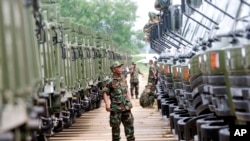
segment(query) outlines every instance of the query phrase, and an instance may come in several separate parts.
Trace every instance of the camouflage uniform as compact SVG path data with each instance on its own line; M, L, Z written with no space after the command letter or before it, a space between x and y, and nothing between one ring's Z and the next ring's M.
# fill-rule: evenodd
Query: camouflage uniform
M130 73L125 70L123 70L123 72L121 76L122 79L124 84L125 84L126 88L128 89L127 75L128 73Z
M158 77L159 73L159 69L160 71L159 65L158 67L156 60L154 64L154 65L156 73L157 78L155 80L155 84L157 84L159 76Z
M154 65L150 65L149 70L148 83L149 83L155 84L156 78L155 80L154 76L153 72L157 70L155 69Z
M135 95L137 99L138 97L139 91L138 93L139 85L139 77L138 79L139 74L142 74L139 69L140 68L134 68L136 69L132 72L134 73L131 73L130 78L130 90L132 98L134 94L133 92L135 88ZM133 68L131 66L130 70L131 72Z
M134 133L134 128L133 124L134 122L134 118L131 112L132 104L129 100L126 99L127 88L125 83L124 82L123 78L114 78L114 75L112 79L106 86L103 90L103 92L106 92L108 96L109 95L111 102L110 122L110 126L112 127L112 141L120 141L120 127L121 121L123 124L125 129L125 133L127 138L127 141L133 141L135 140Z
M155 98L155 96L156 96L152 87L153 86L151 83L147 85L141 95L139 101L140 104L143 108L148 107L153 107L154 102Z

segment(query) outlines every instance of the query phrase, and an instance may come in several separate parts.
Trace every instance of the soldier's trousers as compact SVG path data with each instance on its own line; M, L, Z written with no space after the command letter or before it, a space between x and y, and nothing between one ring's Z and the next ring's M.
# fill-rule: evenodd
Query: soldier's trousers
M110 111L110 125L112 128L112 141L120 141L120 124L123 123L124 128L127 141L135 141L134 132L134 118L130 110L129 111L117 112Z
M131 95L133 98L134 92L133 94L134 90L135 88L135 95L137 99L139 92L139 82L130 82L130 89Z

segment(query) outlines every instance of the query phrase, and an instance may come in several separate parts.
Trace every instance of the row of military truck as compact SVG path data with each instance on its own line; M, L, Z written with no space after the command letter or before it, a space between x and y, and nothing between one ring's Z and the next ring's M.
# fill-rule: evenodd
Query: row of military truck
M103 33L93 31L89 28L73 22L68 18L59 16L58 10L57 0L0 0L0 7L0 91L0 141L46 141L49 137L62 130L69 127L75 122L76 118L81 116L85 112L99 108L101 103L101 96L100 92L106 79L111 78L111 74L109 66L114 60L118 60L126 66L131 63L131 57L127 53L117 50L117 44L111 40L111 36Z
M250 114L250 28L250 0L225 0L221 1L211 0L180 0L179 3L173 3L177 1L165 0L156 0L154 7L160 13L149 13L149 21L143 28L146 35L145 40L150 43L152 49L159 53L158 64L158 73L159 82L156 86L157 92L158 109L160 109L163 116L165 116L169 119L171 129L178 139L189 141L193 140L198 141L226 141L240 139L249 132ZM244 128L244 134L239 131Z

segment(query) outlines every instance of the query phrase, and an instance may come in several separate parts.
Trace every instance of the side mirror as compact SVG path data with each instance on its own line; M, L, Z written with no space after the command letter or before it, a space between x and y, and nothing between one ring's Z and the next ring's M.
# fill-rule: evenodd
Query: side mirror
M155 9L159 11L163 9L168 8L171 4L172 6L172 0L156 0L155 3L154 8L155 6Z
M169 10L169 21L168 19L169 25L168 23L170 30L172 30L173 32L177 32L175 33L179 32L182 26L182 23L183 15L181 11L181 6L179 5L174 5L170 7Z

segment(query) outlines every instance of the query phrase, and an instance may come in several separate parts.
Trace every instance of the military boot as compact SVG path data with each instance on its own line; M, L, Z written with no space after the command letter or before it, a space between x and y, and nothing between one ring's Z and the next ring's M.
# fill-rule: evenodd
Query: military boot
M127 137L127 141L135 141L135 137L129 137L128 139Z
M138 93L139 95L138 88L139 87L135 87L135 91L136 99L138 99Z

